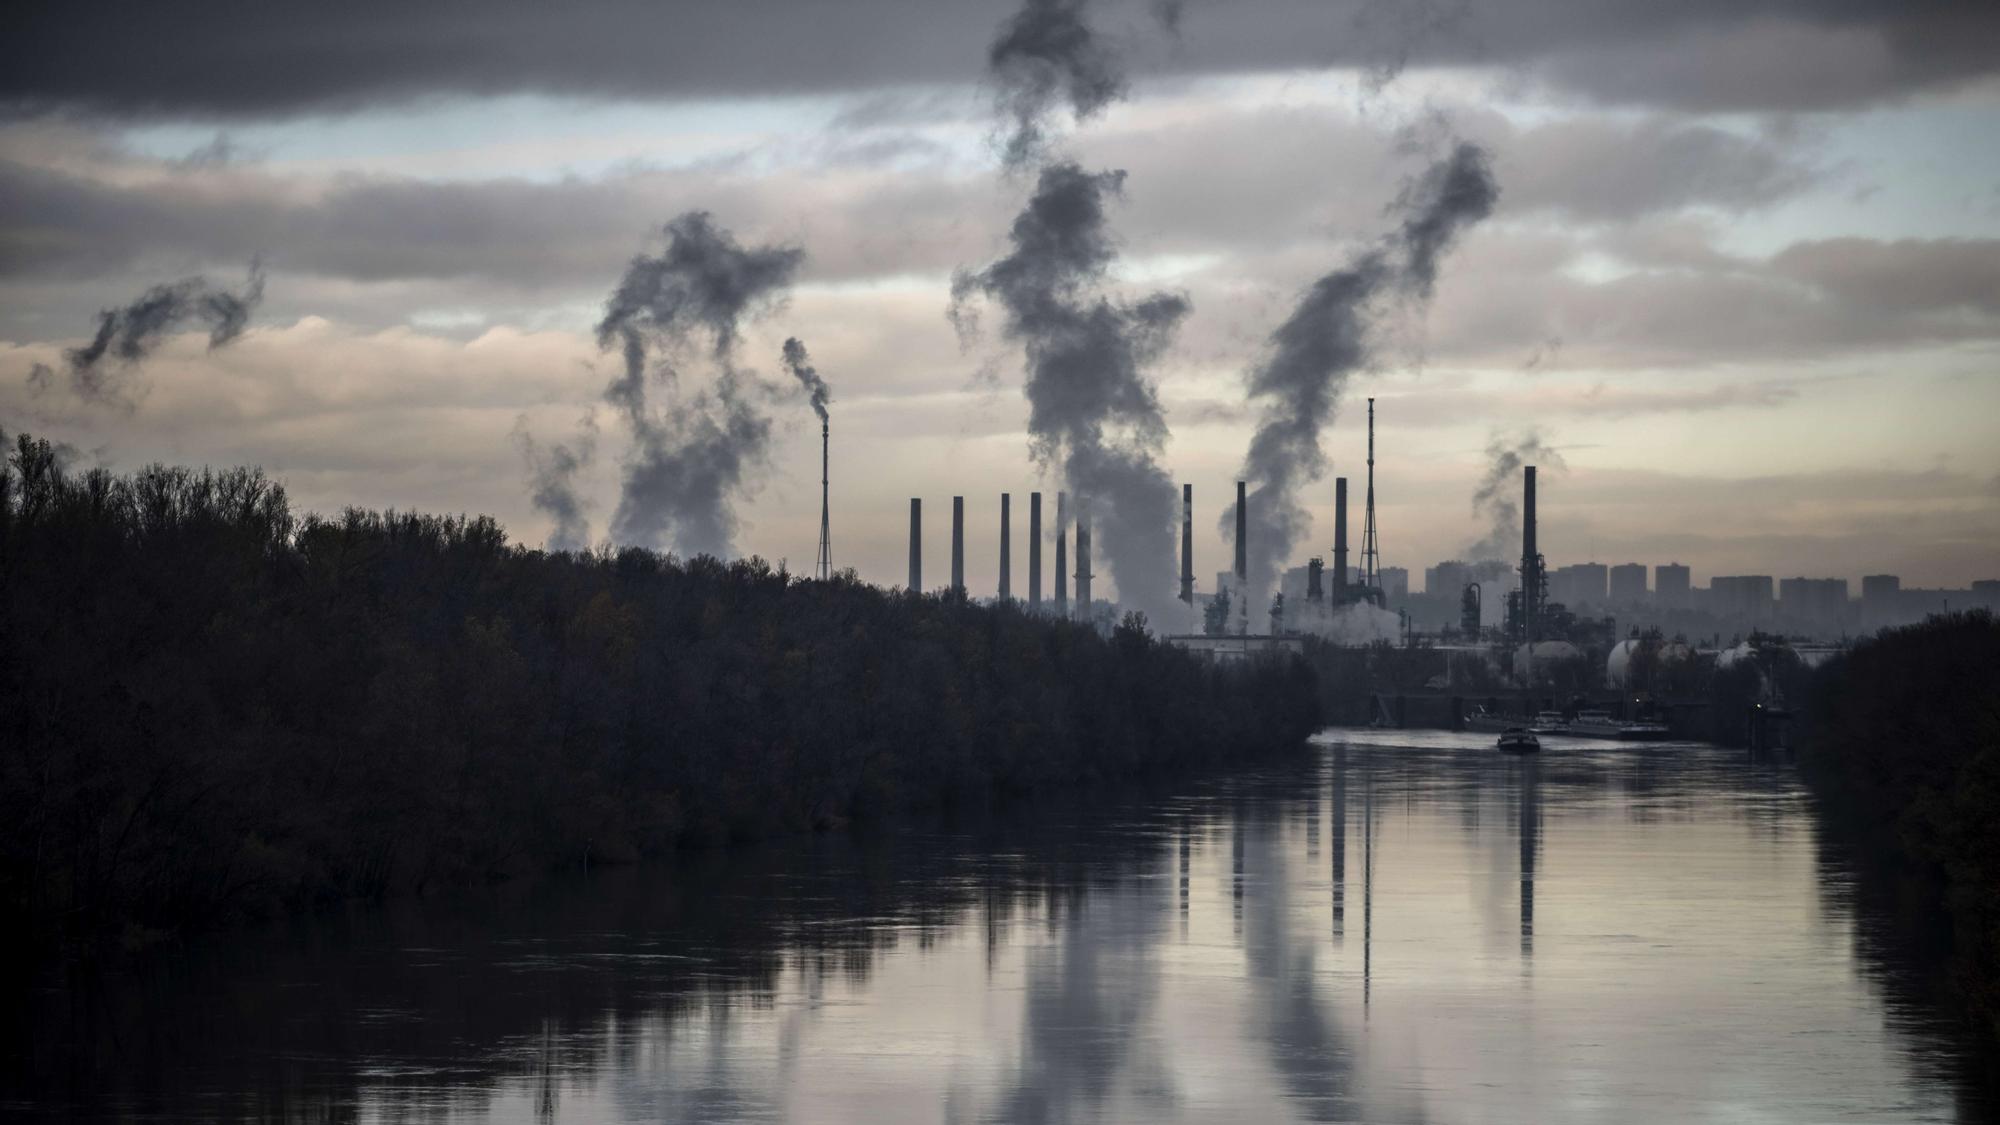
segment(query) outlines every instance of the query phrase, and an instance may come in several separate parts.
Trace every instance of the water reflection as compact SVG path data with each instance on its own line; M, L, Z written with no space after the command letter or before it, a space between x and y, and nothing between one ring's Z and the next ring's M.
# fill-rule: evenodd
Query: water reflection
M1204 782L860 838L833 837L305 922L212 940L110 976L74 976L13 1004L0 1104L13 1116L86 1120L166 1116L245 1120L467 1120L1299 1121L1978 1119L1992 1103L1933 1003L1936 954L1884 914L1881 891L1813 830L1812 812L1786 765L1698 747L1605 748L1553 739L1540 760L1497 756L1482 739L1397 732L1391 740L1335 740L1307 759ZM1350 891L1359 897L1358 943L1346 934Z

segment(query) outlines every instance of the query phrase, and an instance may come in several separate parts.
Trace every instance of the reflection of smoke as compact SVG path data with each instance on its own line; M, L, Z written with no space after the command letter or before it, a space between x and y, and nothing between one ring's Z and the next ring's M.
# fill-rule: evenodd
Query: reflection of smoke
M830 388L812 365L804 345L795 336L783 342L782 358L788 370L808 393L811 407L822 422L826 422L829 416L828 405L830 398Z
M704 212L688 212L667 224L668 246L658 257L636 256L609 302L597 332L600 349L620 346L625 368L605 391L605 398L626 421L633 438L611 531L619 542L655 548L671 544L685 554L729 554L737 526L734 508L769 446L770 423L759 403L770 391L756 376L737 370L731 360L742 319L783 295L804 258L801 249L783 247L742 248ZM691 393L679 385L676 363L703 334L717 370L714 386ZM646 399L649 367L668 384L668 402L659 410L650 408Z
M1012 131L1004 143L1003 157L1009 168L1022 168L1036 159L1046 147L1045 124L1058 101L1066 101L1079 121L1093 115L1124 94L1125 83L1114 56L1082 18L1086 0L1025 0L1021 10L1005 22L989 51L989 67L999 86L999 111L1012 121ZM1177 23L1178 4L1171 22L1163 13L1162 22Z
M579 494L576 477L594 460L597 432L593 411L584 417L577 439L572 443L558 443L544 447L537 443L527 429L525 415L517 424L512 436L528 470L530 479L530 499L534 508L553 519L554 525L546 542L547 549L559 551L583 550L589 544L588 502Z
M264 294L265 276L260 263L252 262L244 289L239 293L220 288L198 276L152 287L126 307L101 311L97 330L89 344L65 352L71 390L86 401L121 401L125 374L155 350L166 335L192 320L208 326L210 351L227 345L241 335ZM52 385L54 371L39 363L30 371L29 383L39 393ZM107 358L117 361L118 368L107 368Z
M953 318L962 325L970 321L964 304L977 293L993 297L1006 312L1005 334L1025 346L1033 455L1045 465L1059 461L1070 489L1092 505L1101 550L1124 603L1161 621L1170 608L1175 580L1174 534L1177 500L1172 482L1154 460L1168 434L1157 393L1142 371L1163 352L1190 306L1183 296L1157 292L1132 305L1106 294L1103 287L1115 254L1106 226L1105 200L1121 191L1123 172L1087 173L1072 162L1059 162L1043 168L1034 194L1011 228L1012 253L976 273L961 272L953 282Z
M1539 432L1530 428L1511 445L1497 433L1487 446L1488 468L1472 497L1472 515L1490 528L1485 537L1467 549L1467 558L1477 561L1507 559L1519 550L1522 533L1516 492L1523 465L1534 463L1559 469L1565 464L1555 449L1545 444Z
M1018 1078L990 1119L1007 1122L1068 1120L1077 1109L1113 1105L1118 1086L1164 1088L1169 1071L1157 1060L1151 1038L1146 1033L1160 989L1159 942L1166 932L1166 902L1151 883L1096 887L1072 900L1077 908L1062 920L1059 943L1028 951Z
M1268 357L1249 377L1250 396L1264 400L1263 412L1245 461L1244 477L1256 483L1250 506L1251 544L1250 593L1259 600L1304 535L1310 517L1299 497L1305 486L1322 478L1326 465L1318 435L1332 419L1349 376L1371 362L1373 324L1391 298L1421 310L1434 289L1439 258L1465 228L1489 215L1498 197L1485 150L1469 142L1463 142L1408 186L1395 205L1405 218L1396 231L1343 266L1312 283L1287 320L1272 334ZM1234 505L1224 512L1220 526L1227 532L1235 520Z

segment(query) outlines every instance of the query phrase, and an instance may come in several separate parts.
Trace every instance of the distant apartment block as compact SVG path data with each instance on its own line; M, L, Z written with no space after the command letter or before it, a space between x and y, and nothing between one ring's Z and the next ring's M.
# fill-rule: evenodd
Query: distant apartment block
M1609 571L1609 598L1613 604L1631 605L1645 601L1648 593L1647 569L1643 564L1629 563L1611 567Z
M1745 576L1717 576L1710 580L1709 610L1721 616L1760 621L1770 618L1774 607L1774 579L1768 575L1749 575Z
M1548 600L1573 608L1586 605L1604 605L1608 596L1608 567L1599 563L1585 563L1560 567L1550 572L1548 578Z
M1676 563L1655 566L1653 587L1655 602L1664 608L1683 609L1690 606L1691 572L1687 566Z

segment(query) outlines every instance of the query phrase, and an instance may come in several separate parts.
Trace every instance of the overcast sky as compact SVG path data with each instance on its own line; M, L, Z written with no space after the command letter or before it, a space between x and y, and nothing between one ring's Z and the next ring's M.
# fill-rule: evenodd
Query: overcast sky
M778 360L781 341L799 336L832 389L834 561L885 585L903 581L908 497L928 500L928 576L944 579L950 496L967 496L970 586L991 592L999 492L1016 494L1016 592L1025 581L1025 493L1060 486L1031 459L1021 351L990 308L970 336L947 319L953 274L995 261L1034 178L1003 169L986 55L1013 2L916 0L302 5L39 3L17 20L0 94L0 422L71 444L80 464L258 463L313 510L361 506L493 513L520 540L540 544L555 523L532 499L530 461L595 445L577 478L592 541L609 536L634 438L603 397L622 360L594 331L634 255L661 253L669 220L702 209L744 246L803 250L789 288L751 309L732 354L772 426L767 456L744 467L734 547L810 571L818 527L818 425ZM1500 203L1445 259L1431 306L1381 325L1374 367L1351 383L1322 446L1360 487L1365 396L1376 396L1383 561L1413 570L1459 555L1488 531L1471 506L1492 445L1538 431L1567 467L1544 472L1542 545L1551 562L1687 562L1697 574L1903 575L1906 586L2000 578L2000 6L1991 2L1500 0L1481 3L1189 0L1183 5L1092 3L1084 13L1128 79L1128 95L1083 121L1054 120L1054 153L1127 175L1108 218L1119 252L1114 289L1182 294L1192 308L1150 371L1169 427L1159 462L1195 490L1201 588L1230 557L1216 524L1257 420L1244 385L1303 288L1385 232L1395 202L1448 136L1488 149ZM98 394L81 395L64 366L108 310L182 277L240 291L253 258L266 270L264 298L241 337L211 350L209 324L188 318L141 363L108 365ZM1331 542L1331 477L1312 495L1317 521L1294 564ZM697 355L654 394L699 396L714 364Z

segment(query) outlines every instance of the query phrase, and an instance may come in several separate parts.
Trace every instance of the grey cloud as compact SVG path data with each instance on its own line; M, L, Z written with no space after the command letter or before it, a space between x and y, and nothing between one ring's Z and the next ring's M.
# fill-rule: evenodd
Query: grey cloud
M106 0L34 5L10 27L17 47L0 82L0 101L27 113L61 107L169 117L271 117L399 102L434 94L478 96L525 91L596 97L672 98L861 90L924 82L964 82L980 72L990 32L1012 6L1005 0L941 4L928 0L847 0L835 20L776 0L733 4L662 5L640 0L606 0L583 11L521 0L485 3L473 18L452 7L415 9L376 0L337 5L244 5L215 0L138 7ZM1482 64L1524 68L1604 102L1742 109L1820 108L1902 97L1994 72L2000 9L1964 0L1695 0L1666 4L1651 0L1509 0L1463 5L1367 0L1246 0L1184 10L1178 48L1153 64L1161 71L1200 74L1337 66L1392 73L1401 65Z

